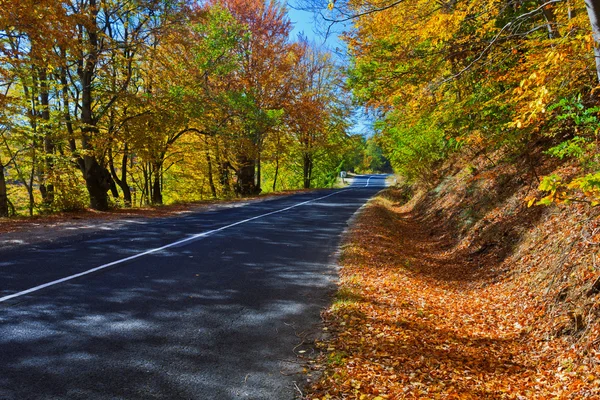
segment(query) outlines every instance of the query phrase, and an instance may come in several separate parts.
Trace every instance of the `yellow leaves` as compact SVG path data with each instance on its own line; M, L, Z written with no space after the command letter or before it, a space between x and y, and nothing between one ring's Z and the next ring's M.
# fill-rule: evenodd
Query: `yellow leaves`
M553 49L546 54L545 58L547 63L550 64L558 65L563 62L566 61L567 55L563 52Z
M600 205L600 173L589 174L575 178L568 182L563 181L562 177L556 174L553 174L543 177L537 189L546 193L536 203L536 196L528 196L524 199L529 207L533 205L568 204L574 201L581 203L586 203L593 207Z
M421 29L420 32L424 40L429 39L436 45L446 41L454 37L461 24L462 21L466 15L466 12L456 11L452 13L436 13L427 21Z
M329 11L332 11L334 9L335 5L335 1L329 1L328 5L327 7Z
M546 108L551 98L549 88L544 84L547 76L534 72L527 78L522 80L519 85L513 91L514 96L512 100L517 104L520 104L520 113L516 114L516 119L509 125L521 129L530 126L535 123L546 113Z

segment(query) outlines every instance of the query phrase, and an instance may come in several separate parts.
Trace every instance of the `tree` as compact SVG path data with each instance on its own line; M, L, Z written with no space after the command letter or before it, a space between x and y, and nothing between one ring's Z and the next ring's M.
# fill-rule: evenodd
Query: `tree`
M216 136L232 116L232 111L228 106L231 88L225 82L231 81L239 71L240 47L248 40L242 27L227 10L216 5L212 7L190 10L186 23L171 27L165 34L162 41L148 56L155 60L151 68L147 72L147 79L152 81L152 88L148 90L147 114L139 119L145 126L146 134L140 140L148 142L143 145L138 143L137 147L145 149L145 158L149 165L149 173L153 177L152 188L152 204L162 204L162 173L165 161L174 145L184 134L191 133L207 136Z
M277 124L277 120L270 117L270 112L279 109L290 100L291 85L290 74L297 56L294 52L295 48L288 42L291 25L284 6L273 0L266 2L262 0L229 0L224 3L237 20L248 27L250 35L242 49L241 74L241 85L244 96L238 97L240 110L244 112L240 117L242 121L242 135L239 139L235 163L237 180L235 191L242 196L259 193L261 189L261 155L267 136Z
M318 80L328 56L319 54L321 66L308 73L297 67L306 61L304 45L289 40L290 24L285 8L275 1L245 0L200 4L184 1L129 0L124 2L89 0L50 0L38 5L31 1L2 0L0 16L0 68L2 145L0 162L9 179L4 193L15 187L18 210L26 205L30 213L79 208L89 200L90 207L104 211L111 206L110 192L116 204L133 205L202 197L208 187L211 197L258 194L267 179L273 179L273 189L285 179L285 186L313 185L318 162L331 158L344 138L345 124L334 94L327 89L320 91ZM304 173L295 170L301 145L305 146ZM263 176L265 166L274 175ZM304 119L294 108L307 112ZM293 135L291 120L296 121ZM3 199L2 214L6 213Z
M318 49L315 44L311 44L305 39L301 39L302 56L294 71L295 95L289 110L289 124L299 149L302 161L303 187L310 188L313 177L314 163L316 155L328 145L328 136L340 121L336 121L334 117L341 105L338 99L343 98L337 89L341 86L340 73L333 63L330 54Z
M594 39L595 46L594 47L594 52L596 68L597 78L600 83L600 1L596 0L586 0L585 3L592 31L592 35Z

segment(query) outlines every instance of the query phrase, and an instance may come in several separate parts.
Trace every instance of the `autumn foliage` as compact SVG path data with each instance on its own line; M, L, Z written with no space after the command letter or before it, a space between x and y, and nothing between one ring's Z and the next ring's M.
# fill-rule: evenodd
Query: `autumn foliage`
M349 154L364 147L364 141L349 133L349 97L341 90L335 63L328 51L302 38L291 37L292 26L285 7L276 1L244 0L198 2L178 1L134 1L58 0L39 2L3 0L0 6L0 217L21 213L35 214L85 208L88 204L94 209L252 195L265 191L331 185L340 170L354 168Z
M491 154L500 147L516 157L523 157L528 144L545 138L548 155L565 160L577 159L582 169L577 177L550 177L539 187L546 195L531 198L532 204L548 204L554 202L584 201L593 205L598 204L597 148L598 118L597 73L594 58L595 43L590 20L597 12L594 2L572 1L476 1L347 1L332 2L331 20L342 20L349 15L353 16L354 29L348 30L346 37L352 59L349 71L349 84L356 99L377 115L376 129L379 140L398 172L411 181L432 181L442 161L457 153L484 151Z
M598 135L600 131L597 63L598 3L594 1L335 1L329 1L328 21L353 21L345 36L351 58L348 83L355 99L374 115L376 137L404 185L384 191L359 215L357 224L346 237L341 258L341 284L333 305L325 313L325 330L332 336L319 344L323 356L314 362L308 399L567 399L600 398L600 314L598 307L600 276L596 257L600 231L596 207L600 202L600 188Z

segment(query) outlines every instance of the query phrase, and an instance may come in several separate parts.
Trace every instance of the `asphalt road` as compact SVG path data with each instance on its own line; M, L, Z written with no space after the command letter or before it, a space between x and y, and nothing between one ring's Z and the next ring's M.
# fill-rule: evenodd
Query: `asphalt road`
M367 200L384 186L384 175L359 176L349 189L316 191L251 204L237 208L190 214L174 218L138 220L122 225L120 229L73 235L54 242L0 249L0 399L272 399L294 399L305 378L299 372L310 347L304 346L319 330L320 312L330 301L336 278L335 253L348 220Z

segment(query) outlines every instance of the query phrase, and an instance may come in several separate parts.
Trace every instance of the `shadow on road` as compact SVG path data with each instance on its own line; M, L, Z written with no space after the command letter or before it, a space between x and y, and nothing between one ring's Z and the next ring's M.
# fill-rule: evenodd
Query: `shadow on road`
M189 244L122 264L113 269L72 281L19 299L22 303L0 306L0 398L5 399L110 399L114 398L277 399L294 398L294 381L301 385L305 378L300 373L303 355L293 349L319 332L319 314L335 288L336 268L333 257L348 218L376 191L359 189L241 225ZM180 238L247 215L207 213L134 225L120 232L110 232L34 249L13 256L14 264L2 264L3 290L8 293L59 274L70 274L92 264L130 255L136 251ZM245 213L263 213L271 204L245 209ZM142 245L137 244L140 237L146 238Z

